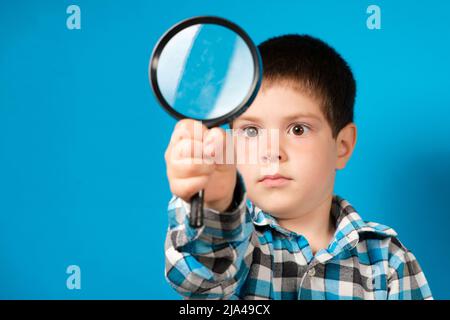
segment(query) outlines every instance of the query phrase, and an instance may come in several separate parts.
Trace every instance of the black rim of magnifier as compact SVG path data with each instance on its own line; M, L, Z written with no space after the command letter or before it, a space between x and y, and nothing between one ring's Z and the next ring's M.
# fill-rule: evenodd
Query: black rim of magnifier
M168 30L159 40L152 54L149 67L149 76L152 89L157 98L166 111L176 118L181 119L188 118L174 109L165 99L159 88L157 80L157 69L160 55L168 42L180 31L193 25L202 24L216 24L228 28L235 32L243 39L250 50L253 59L254 67L254 73L251 87L243 101L230 112L222 116L211 119L205 119L191 118L202 122L209 128L222 125L233 120L245 111L255 98L261 84L262 78L262 64L260 55L258 49L245 31L237 25L226 19L214 16L198 16L181 21Z

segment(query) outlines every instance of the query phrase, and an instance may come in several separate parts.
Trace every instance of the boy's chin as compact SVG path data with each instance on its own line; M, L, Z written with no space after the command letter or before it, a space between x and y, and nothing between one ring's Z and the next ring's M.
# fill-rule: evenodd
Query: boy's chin
M277 203L266 201L262 201L261 200L259 205L255 201L255 205L259 208L263 210L264 212L268 213L274 217L283 219L284 218L288 218L288 212L295 212L295 210L291 205L284 203Z

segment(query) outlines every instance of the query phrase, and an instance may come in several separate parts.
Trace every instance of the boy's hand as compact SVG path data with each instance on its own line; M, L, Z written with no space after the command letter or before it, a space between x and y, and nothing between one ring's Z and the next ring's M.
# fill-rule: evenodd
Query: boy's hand
M170 186L171 192L185 201L189 202L192 196L201 190L205 190L204 197L204 207L214 209L220 212L225 211L230 205L232 201L236 180L236 168L235 161L231 164L225 164L226 146L225 140L227 135L224 130L220 128L215 128L209 129L199 121L188 119L183 119L178 122L175 127L170 141L165 153L165 158L167 170L167 174ZM217 152L221 152L222 149L224 160L215 162L213 158Z

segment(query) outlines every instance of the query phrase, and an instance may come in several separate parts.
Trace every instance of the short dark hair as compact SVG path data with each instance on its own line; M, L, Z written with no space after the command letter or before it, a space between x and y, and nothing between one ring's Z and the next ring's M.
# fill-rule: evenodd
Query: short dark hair
M320 103L325 116L331 127L333 138L336 138L341 129L353 121L356 90L356 84L351 69L345 60L331 47L321 40L308 35L289 34L268 39L258 45L263 65L263 86L274 84L285 83L299 89L317 99Z

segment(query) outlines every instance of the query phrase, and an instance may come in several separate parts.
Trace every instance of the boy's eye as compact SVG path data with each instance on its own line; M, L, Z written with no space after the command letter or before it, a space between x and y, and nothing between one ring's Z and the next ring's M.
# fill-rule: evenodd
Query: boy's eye
M306 126L301 124L294 124L289 130L289 132L291 132L295 135L300 136L302 135L310 129Z
M247 127L242 129L244 135L250 138L255 137L258 135L258 128L257 128L253 126L249 126Z

